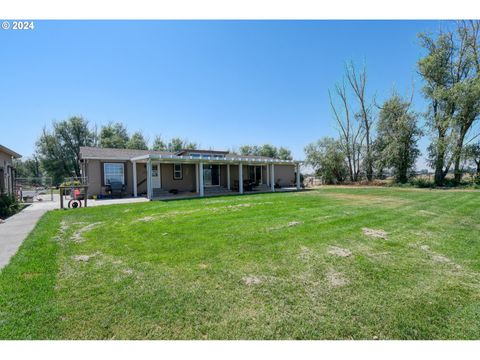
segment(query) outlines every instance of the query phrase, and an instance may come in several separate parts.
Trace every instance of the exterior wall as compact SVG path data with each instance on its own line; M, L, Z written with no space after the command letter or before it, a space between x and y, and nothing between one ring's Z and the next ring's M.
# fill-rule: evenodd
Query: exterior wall
M168 191L174 189L181 191L191 191L196 192L195 164L182 164L183 178L180 180L174 180L174 164L170 164L162 163L161 166L161 189Z
M0 169L3 169L2 175L2 179L0 179L0 192L4 192L9 194L13 194L13 180L12 167L11 169L12 163L12 156L0 150Z
M110 161L92 160L90 159L85 162L86 174L88 178L88 194L91 195L105 194L105 186L103 183L103 164L106 162L110 163L117 162L125 163L126 195L133 195L133 164L129 161ZM174 180L173 175L173 164L161 163L161 189L168 191L174 189L181 191L196 191L196 185L195 164L182 164L183 172L183 178L180 180ZM275 165L275 172L274 177L276 182L282 187L291 186L295 186L295 165ZM145 180L147 176L146 163L137 163L137 183L139 183L137 193L139 194L145 194L147 190L147 182ZM235 164L230 164L230 177L232 190L236 181L238 181L239 167ZM227 165L220 165L220 186L227 187ZM262 183L267 184L267 170L266 166L262 166ZM248 165L243 165L243 180L249 179Z
M293 165L274 165L274 175L275 183L278 183L281 187L294 186L295 186L295 166Z
M225 187L226 189L227 185L227 165L220 165L220 186ZM229 180L232 181L232 178ZM231 178L231 174L230 172L230 176Z
M125 182L126 188L125 193L127 196L132 195L133 191L133 167L131 161L105 161L89 159L88 158L86 168L86 175L88 179L88 196L95 195L105 194L105 189L106 187L103 182L103 163L123 163L125 171Z
M147 180L146 182L147 176L147 170L146 163L138 163L136 164L137 172L137 185L137 195L144 194L148 193L147 192ZM133 185L133 173L132 175L132 187ZM133 186L132 188L132 194L133 192Z

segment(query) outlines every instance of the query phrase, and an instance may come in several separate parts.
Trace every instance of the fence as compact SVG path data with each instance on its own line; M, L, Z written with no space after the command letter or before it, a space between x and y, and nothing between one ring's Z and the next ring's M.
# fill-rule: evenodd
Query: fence
M21 201L27 202L40 201L48 200L53 201L53 195L52 178L48 177L34 177L30 178L16 178L15 181L16 197Z

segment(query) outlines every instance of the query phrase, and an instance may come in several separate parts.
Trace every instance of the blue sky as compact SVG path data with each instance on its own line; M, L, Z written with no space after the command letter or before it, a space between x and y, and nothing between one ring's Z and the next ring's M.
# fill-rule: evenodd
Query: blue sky
M423 53L416 36L419 32L436 30L446 22L432 21L36 21L34 30L0 30L1 55L0 60L0 143L28 157L34 150L34 144L44 126L49 126L52 121L79 115L100 126L111 121L122 121L131 132L140 130L152 141L156 133L168 138L175 136L185 137L207 148L227 149L245 144L269 143L290 148L296 159L303 159L303 149L306 144L326 135L334 136L336 132L328 100L328 91L342 78L345 61L366 62L368 70L368 92L381 103L395 87L401 94L408 94L413 80L416 88L414 103L418 112L426 109L421 94L422 81L416 73L416 63ZM427 143L424 138L420 143L423 151ZM423 159L418 165L424 167Z

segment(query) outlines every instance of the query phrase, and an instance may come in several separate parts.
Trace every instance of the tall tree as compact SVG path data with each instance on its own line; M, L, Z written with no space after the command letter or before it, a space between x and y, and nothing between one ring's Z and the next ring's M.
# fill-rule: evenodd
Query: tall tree
M14 165L16 172L16 176L19 178L39 178L43 176L40 164L40 160L39 160L37 155L33 155L32 157L22 160L22 159L14 159Z
M108 125L102 126L99 137L99 141L100 147L105 148L126 148L129 138L127 130L122 123L116 122L118 123L109 123Z
M417 144L421 132L417 124L417 120L418 116L410 109L411 102L405 101L396 94L394 94L384 102L381 108L377 125L377 141L379 153L379 158L383 166L393 169L398 182L402 183L406 183L411 172L420 153Z
M240 145L239 151L241 155L258 155L259 153L259 147L255 145L242 145L241 147Z
M155 136L152 147L152 150L161 151L165 151L167 150L167 146L160 135L156 135L158 136Z
M428 52L418 63L419 71L426 83L423 89L424 95L429 101L429 107L426 115L433 138L429 150L432 165L435 169L435 183L439 186L443 185L445 177L454 164L455 178L458 182L461 178L460 163L462 150L466 137L480 113L480 70L478 54L478 42L479 22L459 22L456 30L450 30L439 33L436 37L425 34L419 34L422 45Z
M279 149L278 147L278 158L282 160L292 160L293 158L290 150L284 147L280 147Z
M148 150L148 147L147 142L141 132L134 132L129 139L126 144L126 148L128 149L147 150Z
M345 154L343 151L341 142L330 137L324 137L316 142L308 145L304 149L306 156L305 164L312 166L317 176L322 177L325 183L330 184L344 181L348 175L348 169L345 160Z
M195 143L190 142L186 139L178 138L172 138L169 142L167 146L167 150L171 152L177 152L183 149L197 149L198 145Z
M276 147L270 144L264 144L259 148L258 153L257 155L261 156L274 158L278 158L278 151Z
M36 144L38 157L42 167L53 180L55 184L62 182L64 178L72 176L81 177L79 160L80 158L80 146L92 146L95 142L95 133L90 129L87 121L80 117L73 117L67 120L53 123L52 132L45 129Z
M475 167L476 171L476 176L480 181L480 140L479 142L465 146L464 153L464 158L468 163L472 163Z
M353 62L350 62L350 64L346 66L346 77L355 96L358 102L359 110L355 113L355 117L359 120L361 125L363 128L365 136L365 148L364 163L366 176L368 181L373 180L373 167L372 144L373 143L372 128L374 121L372 103L368 101L366 93L367 74L365 65L358 73Z
M335 85L335 94L340 101L340 105L336 104L330 91L329 94L330 105L337 124L340 138L339 142L346 157L350 181L354 182L359 180L360 167L361 163L361 153L365 137L365 132L364 128L356 119L352 119L350 105L348 99L347 91L345 81L341 81L343 83Z

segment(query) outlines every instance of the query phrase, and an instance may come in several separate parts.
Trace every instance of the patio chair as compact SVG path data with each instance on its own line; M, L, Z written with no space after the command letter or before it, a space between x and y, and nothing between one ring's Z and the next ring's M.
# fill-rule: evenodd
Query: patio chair
M109 184L110 190L110 192L112 196L117 196L121 198L122 198L125 191L125 185L120 182L112 182Z

